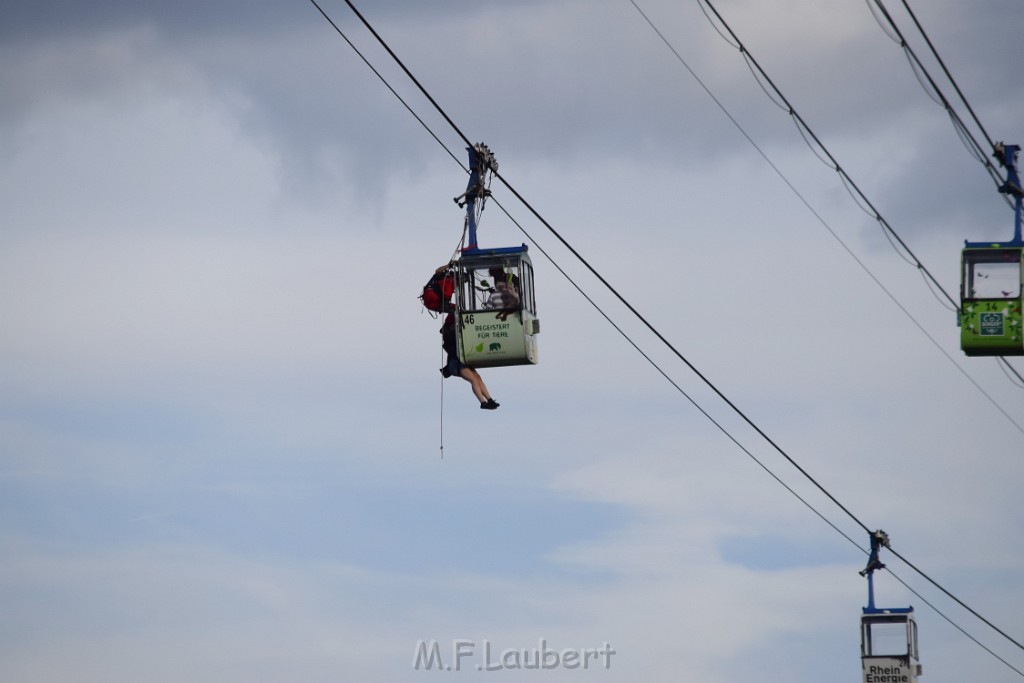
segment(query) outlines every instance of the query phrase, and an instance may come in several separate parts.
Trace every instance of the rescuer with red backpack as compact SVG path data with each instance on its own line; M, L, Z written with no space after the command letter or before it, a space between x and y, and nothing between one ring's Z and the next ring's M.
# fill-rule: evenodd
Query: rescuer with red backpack
M450 313L455 307L451 300L455 289L455 275L450 265L439 267L430 279L424 286L420 298L424 307L431 311L442 313Z
M442 346L447 355L445 365L440 371L444 377L459 376L470 383L474 394L479 401L481 409L494 410L500 406L491 396L482 378L475 368L463 365L458 356L455 307L451 300L455 287L455 276L449 264L438 268L432 278L424 287L420 299L428 310L446 313L445 319L440 332L442 336Z

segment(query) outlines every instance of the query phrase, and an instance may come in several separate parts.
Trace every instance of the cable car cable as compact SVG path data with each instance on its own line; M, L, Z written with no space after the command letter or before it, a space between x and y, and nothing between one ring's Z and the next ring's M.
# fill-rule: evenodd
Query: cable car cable
M406 109L454 160L468 172L464 164L438 137L433 131L381 74L315 0L310 0L313 5L326 20L385 86L401 103Z
M467 146L472 146L472 142L468 138L422 85L397 55L383 39L350 0L345 0L347 5L376 39L419 90L428 100L449 125L454 130ZM317 0L311 0L315 6Z
M919 592L909 585L899 576L889 568L885 567L894 579L931 609L949 624L974 643L990 655L1010 669L1022 677L1024 677L1024 670L1019 669L1012 664L983 643L941 610Z
M644 316L606 281L603 277L580 253L567 243L548 221L518 193L516 189L496 170L495 175L518 200L548 228L565 248L584 264L599 281L639 319L650 332L667 346L698 377L710 388L745 422L750 426L781 455L810 481L831 501L867 532L871 530L832 495L816 480L745 414L710 380L696 369L686 357L648 322ZM347 4L398 64L402 71L408 75L443 117L466 143L470 144L469 140L450 117L441 109L439 105L393 51L349 0L344 0ZM977 612L968 608L986 624L1009 639L1020 647L1024 647L995 627ZM953 596L943 589L919 569L907 561L908 565L948 595ZM963 602L956 599L957 603L966 606ZM906 562L904 558L893 551L902 560Z
M881 0L867 0L869 8L882 29L903 49L916 76L923 87L922 74L927 81L929 97L932 91L940 98L936 102L945 108L953 124L955 130L967 149L986 169L996 185L1003 198L1011 208L1015 208L1009 194L1003 192L1005 186L1004 181L999 172L952 106L908 42ZM992 150L1002 143L994 143L955 79L906 0L902 0L903 5L963 104L966 108ZM1016 381L1010 378L1012 383L1016 386L1024 385L1024 378L1006 359L1001 357L1000 362L1005 375L1008 370L1016 376ZM882 23L871 4L878 7L892 31L891 33Z
M1005 358L996 358L999 366L1009 380L1020 388L1024 389L1024 382L1019 381L1019 375L1017 375L1013 367L1009 365Z
M1024 644L1015 639L970 607L938 583L927 574L917 567L895 550L888 546L888 550L902 561L915 572L941 591L944 594L973 615L1020 649L1024 650Z
M682 395L729 439L766 472L809 509L842 536L859 548L857 543L778 476L741 443L697 402L663 369L603 310L533 238L499 201L492 199L502 211L563 276L634 349ZM315 0L310 0L315 7L392 93L451 157L468 173L468 170L458 157L454 154L369 61L318 4ZM556 233L560 240L596 275L603 280L575 250ZM383 43L380 37L352 5L348 3L374 36ZM444 117L468 145L468 139L442 110ZM443 388L442 384L441 451L442 459L444 450L443 433ZM407 75L423 90L420 84L404 65L399 63ZM425 91L424 93L438 110L440 106ZM400 61L390 48L384 47L396 61ZM521 201L526 201L512 190ZM620 296L620 300L628 306L627 302ZM549 229L553 229L541 218ZM464 226L463 241L466 237ZM500 179L508 186L507 181ZM541 217L534 211L535 216Z
M979 143L967 130L961 119L906 39L881 0L867 0L868 7L877 22L886 34L902 48L915 76L930 98L946 110L966 147L971 155L986 167L990 175L998 186L1000 184L999 173L993 164L988 160L987 155ZM889 27L883 25L875 6L880 11Z
M945 109L959 138L970 155L983 166L997 187L1001 186L1003 181L997 168L989 159L987 154L969 130L943 93L924 65L905 39L889 13L880 2L876 3L892 30L890 31L882 22L871 3L876 0L867 0L869 9L881 28L903 51L914 75L931 100ZM993 146L980 122L978 123L991 146ZM1013 203L1009 198L1004 196L1007 205L1013 208ZM964 98L964 103L973 115L973 111ZM959 90L954 81L954 86Z
M975 122L990 147L994 147L994 142L981 122L964 94L960 88L956 80L950 72L945 63L934 46L927 33L919 21L910 6L908 0L902 0L903 5L948 79L956 91L961 101L965 106Z
M577 251L543 218L540 214L498 171L493 171L494 175L584 266L664 344L681 360L736 413L768 443L786 459L838 507L843 511L865 531L870 533L870 529L794 460L687 359L648 321ZM369 23L350 0L344 1L398 65L465 143L471 145L468 138L410 71L397 55ZM314 0L310 0L325 17L327 16ZM340 33L340 29L331 21L332 26Z
M930 87L940 98L939 104L946 109L962 138L965 133L969 139L964 141L974 156L986 166L997 185L1001 184L998 171L975 138L968 131L964 124L908 42L881 0L867 0L870 9L872 3L877 6L894 33L897 41L907 55L912 67L924 75ZM907 0L902 0L902 3L939 64L986 140L989 149L993 148L995 144L968 101L910 7ZM878 19L878 15L872 10L872 14Z
M508 189L567 247L617 298L660 340L719 396L730 407L798 470L816 486L835 504L858 524L866 530L865 525L826 490L784 451L725 396L698 370L684 357L680 354L670 342L666 339L627 301L598 273L592 268L588 262L555 231L504 179L499 177ZM727 431L698 405L663 372L661 373L707 417L749 456L770 474L774 478L802 502L843 536L856 545L856 543L797 494L745 448ZM894 555L905 562L908 566L973 615L1019 648L1024 649L1024 645L1015 640L975 610L962 601L894 550L890 549ZM991 650L983 645L961 628L957 627L963 633L969 637L991 654ZM995 654L995 657L1023 676L1024 674ZM646 359L647 355L637 347L636 348ZM619 329L617 325L609 319L613 326ZM916 596L920 594L912 590ZM585 298L591 299L584 294Z
M664 344L738 415L795 468L859 526L870 534L870 529L804 469L763 431L687 359L606 280L529 204L507 180L496 172L494 174L505 186L584 266ZM469 145L468 139L440 107L390 48L349 0L345 0L349 6L394 59L463 140ZM972 613L1005 637L1010 638L968 607ZM937 584L913 565L907 562L909 566L937 586ZM948 595L953 596L947 590L941 589ZM963 602L957 600L958 604L966 607ZM1024 649L1016 640L1011 641ZM320 9L315 0L310 1ZM893 551L902 560L906 562L904 558Z
M745 47L740 39L732 30L728 24L715 9L710 0L698 0L699 3L706 3L728 32L732 40L726 41L737 46L747 62L754 65L763 74L765 81L767 81L777 93L779 98L789 107L789 112L795 117L799 119L801 126L807 129L807 131L821 148L835 164L836 171L842 174L864 199L873 210L874 208L870 202L857 187L856 183L845 174L830 152L824 146L819 139L792 107L789 102L774 84L770 77L763 71L754 58ZM928 581L937 587L987 625L1021 649L1024 649L1024 645L1011 637L954 596L949 593L926 574L921 571L915 566L900 555L895 551L891 551L898 557ZM917 263L918 270L924 275L928 275L927 279L935 284L951 303L959 310L959 306L956 306L955 300L950 297L941 286L919 260L907 246L895 231L885 223L886 226ZM640 9L635 0L630 0L631 4L639 11L644 18L658 34L665 42L664 35L657 28L645 13ZM1020 429L1020 425L1011 417L1003 411L1006 416ZM1000 358L1004 363L1020 377L1004 358ZM691 74L695 73L684 62L684 64ZM669 45L673 52L681 59L677 51ZM735 124L735 119L730 115L729 117ZM769 98L774 101L776 98ZM759 84L762 82L758 79ZM715 99L716 103L719 100ZM879 215L879 220L882 220Z
M955 308L959 313L961 305L951 296L910 248L902 238L888 222L878 211L852 178L846 173L835 158L792 106L788 100L758 63L729 25L713 6L710 0L698 0L698 4L706 4L729 34L731 38L726 41L731 45L737 45L746 62L755 66L762 74L765 81L772 86L781 100L785 102L789 113L798 123L800 127L804 128L818 146L827 156L834 170L838 173L851 194L855 191L856 195L860 197L863 203L858 202L863 209L865 205L870 209L868 213L874 217L884 229L883 234L891 235L908 255L914 260L913 264L925 278L933 283L936 290L940 292ZM637 4L634 0L630 0L631 3L668 46L687 69L698 81L704 89L710 93L708 89L684 61L679 54ZM1024 433L1024 428L1011 416L986 392L972 379L972 383L984 394L989 401L1013 423L1018 430ZM725 112L729 119L740 129L743 134L764 158L764 152L756 145L730 114ZM834 231L812 210L815 215L852 256L852 251L840 240ZM1004 359L1005 364L1017 377L1023 383L1024 377ZM724 106L712 95L718 106L724 110ZM961 372L966 375L966 371L953 361ZM923 331L922 327L911 316L911 320ZM934 338L925 333L933 343L938 345ZM798 197L806 204L808 203L797 192ZM895 301L892 295L883 287L884 291ZM862 268L867 268L857 259ZM705 15L710 20L710 16L705 11ZM790 183L785 182L796 192ZM721 35L721 30L715 27ZM776 167L776 172L782 174ZM947 355L952 362L952 357ZM900 309L906 310L900 305ZM871 275L873 279L878 280ZM770 165L775 168L774 164Z
M659 373L700 412L728 438L781 485L833 529L853 544L859 548L858 544L787 484L741 443L697 402L663 369L611 318L533 238L499 201L492 199L495 203L526 237L615 330ZM316 2L310 1L337 32L391 92L438 143L464 170L469 171L461 161L410 106ZM440 451L442 460L444 455L443 386L442 381L441 398L440 439ZM460 245L465 241L465 227ZM456 127L456 131L463 139L467 140ZM439 106L430 98L435 107ZM454 254L460 250L457 246ZM452 123L446 115L445 119ZM406 70L407 75L413 76Z
M503 176L495 171L495 175L505 186L590 272L653 334L709 388L749 426L838 507L863 529L869 533L868 527L801 466L730 399L665 337L627 300L573 247L569 244Z
M695 72L658 27L634 0L629 0L640 15L676 58L783 182L847 253L904 314L984 397L1024 435L1024 427L1006 410L956 361L866 265L799 191ZM852 196L851 185L871 209L870 213L883 227L883 233L891 243L894 237L912 259L912 263L926 280L933 283L936 290L942 293L958 313L960 309L958 302L952 298L879 213L842 169L836 160L779 91L779 96L787 103L788 110L805 140L809 134L816 145L830 160L830 167L837 171ZM726 37L703 8L703 2L697 1L713 26L728 44L735 46L745 55L749 54L746 48L724 20L716 14L730 35ZM1024 382L1023 378L1007 363L1008 367ZM821 159L814 146L808 145ZM774 87L774 83L765 75L766 80Z
M881 0L868 0L869 8L886 34L898 41L910 61L915 74L920 81L922 71L927 78L932 89L938 94L952 121L958 136L969 150L976 150L975 157L985 165L1007 204L1015 211L1015 240L1020 240L1020 199L1011 200L1011 195L1019 193L1019 189L1010 184L1016 182L1016 170L1010 157L1004 157L1006 150L1002 142L994 143L955 79L907 1L902 0L904 7L962 102L991 148L995 150L994 155L1007 170L1007 178L1005 182L980 148L979 144L953 109L925 68L908 44L892 16L885 8ZM971 350L976 353L987 344L979 341L974 327L968 333L968 326L975 322L973 314L969 320L967 315L961 318L962 346L969 355L973 355L964 344L969 344ZM1001 370L1017 388L1024 388L1024 379L1003 356L997 361ZM892 29L892 34L882 23L871 4L874 2ZM969 285L965 283L963 292L967 292Z
M719 20L728 32L731 39L726 38L726 41L735 46L743 55L748 64L753 64L763 74L764 78L772 87L777 92L778 96L786 105L789 109L789 113L799 121L800 127L806 129L817 144L835 164L835 170L843 176L845 182L847 179L854 189L863 197L865 202L873 209L875 208L859 189L854 181L848 177L828 150L824 146L818 138L791 106L785 96L781 93L767 74L765 74L754 58L745 47L742 42L725 21L710 2L710 0L703 0ZM905 563L924 578L940 589L944 593L945 593L952 599L966 609L973 615L1019 648L1024 649L1024 645L1011 637L988 620L954 596L949 593L929 576L921 571L911 563L906 561L903 557L894 551L892 551L899 559L904 560ZM668 42L664 35L636 3L635 0L630 0L631 3L652 28L673 52L680 61L708 93L720 107L724 108L719 101L708 89L700 79L696 75L686 62L682 58L672 45ZM885 222L884 224L897 240L916 261L918 270L924 275L927 275L926 280L934 283L937 288L941 291L955 308L959 311L959 307L953 298L949 296L941 286L913 253L898 234ZM753 141L731 115L727 111L726 114L733 123L739 127L744 136L749 140L760 153L764 156L763 151ZM997 404L996 405L1005 416L1020 430L1022 429L1019 424L1004 410ZM1000 358L1001 361L1015 373L1019 378L1020 376L1004 358ZM763 89L765 88L760 79L756 80ZM975 383L975 384L988 398L988 394ZM769 164L778 172L777 167L769 161ZM878 220L884 223L884 219L878 214ZM789 181L783 178L786 183L792 188L792 186ZM802 196L797 191L797 195L803 200ZM774 102L776 101L774 97L769 98ZM834 232L826 225L830 232ZM959 369L959 364L954 363ZM883 291L889 292L883 287ZM901 310L903 308L901 304L900 306ZM816 214L812 208L812 212ZM855 259L860 263L859 259ZM899 301L895 303L899 305ZM910 320L914 320L912 316ZM975 382L972 378L971 382ZM845 244L840 241L845 247ZM701 0L698 1L700 5ZM719 31L721 35L725 36Z
M745 47L740 39L732 30L728 24L717 11L709 0L698 0L698 4L706 3L728 32L731 39L726 41L735 46L740 51L748 65L752 64L761 72L765 80L775 91L780 99L788 108L789 113L799 121L801 127L807 130L813 139L835 165L835 170L841 174L863 198L866 203L874 210L874 206L859 189L856 184L841 168L838 163L816 135L793 108L785 97L774 84L770 77L764 72L754 58ZM908 561L895 551L891 551L916 572L939 589L948 596L963 607L980 620L1019 648L1024 649L1024 645L1011 637L953 595L949 593L929 576L920 570L914 565ZM951 303L959 310L959 306L956 304L954 299L946 292L909 248L896 232L876 213L878 218L913 258L917 263L918 270L937 286ZM629 0L632 4L654 30L676 55L691 74L697 79L697 76L689 66L682 58L672 45L670 45L664 35L653 23L637 4L634 0ZM1000 410L1021 430L1021 426L1000 407ZM1013 369L1006 360L1001 358L1002 361L1013 370ZM750 138L741 127L741 131L750 141ZM759 84L764 89L761 79L756 79ZM726 112L728 117L735 123L735 119ZM769 94L769 98L776 103L776 99ZM712 95L715 102L722 106L718 100ZM697 81L707 89L698 77ZM759 147L755 143L755 148L761 151ZM776 168L773 163L772 168Z
M835 171L844 177L844 182L849 182L849 187L859 195L865 206L871 209L869 213L875 217L883 227L890 231L901 246L938 286L938 282L909 247L881 215L874 205L860 189L856 182L845 172L840 164L809 126L745 46L729 25L719 13L710 0L698 0L699 3L706 4L717 19L739 46L739 50L747 62L755 67L762 77L773 89L778 97L785 103L787 112L799 122L819 147L826 155ZM957 301L952 297L946 294L952 304ZM635 0L630 0L634 7L638 7Z
M384 77L315 0L310 0L314 6L335 31L350 47L360 58L364 63L438 144L449 154L455 162L467 172L469 171L462 162L443 142L430 127L415 111L408 103L390 84ZM440 396L439 441L440 458L444 459L444 383L442 378ZM442 352L442 367L444 364L444 353ZM458 247L453 253L458 253Z
M758 458L689 394L607 314L543 248L534 239L497 199L491 198L509 219L548 260L577 291L651 366L698 410L707 419L743 452L806 507L840 535L856 547L863 550L859 544L797 492Z
M883 228L885 233L895 238L903 249L914 259L914 264L922 273L925 277L933 282L937 288L959 312L960 308L955 299L946 291L888 222L881 215L855 182L842 168L837 161L790 103L768 75L760 66L739 38L709 0L697 0L703 11L704 3L713 12L720 23L728 31L729 37L725 36L705 10L704 13L718 33L724 37L729 44L737 48L741 53L749 68L755 68L762 76L758 78L755 72L755 78L761 88L765 89L764 82L769 83L776 95L769 94L769 98L778 105L776 98L782 101L789 113L797 123L802 136L807 140L804 130L809 134L818 147L826 154L831 163L833 168L841 177L849 192L856 192L855 200L860 197L858 203L862 209L867 205L869 215L873 215ZM963 124L922 65L920 66L928 78L929 82L942 99L942 102L957 125L957 130L968 136L973 144L979 151L980 157L987 166L994 171L994 167L984 153L980 151L980 145L971 137ZM631 3L658 34L667 45L667 40L637 4L634 0L630 0ZM896 32L901 45L907 45L895 24L890 17L890 22ZM1024 383L1024 378L1007 362L1008 366L1018 377ZM1001 180L995 172L996 185L1001 185ZM877 2L881 9L885 12L880 0L867 0ZM683 61L676 50L669 45L678 58ZM914 56L914 60L921 65L911 49L910 54ZM812 151L821 158L816 149L812 146ZM686 65L688 70L696 77L692 70Z

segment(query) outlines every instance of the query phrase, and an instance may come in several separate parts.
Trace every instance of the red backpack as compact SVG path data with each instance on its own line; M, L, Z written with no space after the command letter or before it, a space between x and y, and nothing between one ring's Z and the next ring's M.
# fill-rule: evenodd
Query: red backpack
M435 273L423 288L420 298L425 308L436 312L447 313L453 311L453 305L451 301L455 288L455 277L453 273L444 271L440 273Z

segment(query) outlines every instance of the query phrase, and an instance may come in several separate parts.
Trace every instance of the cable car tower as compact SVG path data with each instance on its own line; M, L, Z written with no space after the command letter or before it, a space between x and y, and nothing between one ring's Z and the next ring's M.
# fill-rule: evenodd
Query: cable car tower
M490 195L487 182L488 175L497 171L498 163L486 144L480 143L468 148L470 176L465 194L455 198L455 202L466 209L467 244L455 264L457 287L458 347L459 359L464 365L475 368L536 364L538 360L536 336L539 332L539 322L537 318L533 270L525 243L518 247L480 248L477 242L477 225L485 198Z
M868 605L863 608L861 618L861 643L862 683L915 683L921 675L922 669L919 659L917 626L913 616L914 608L879 608L875 606L873 572L885 567L878 558L881 546L890 547L887 533L879 530L871 534L871 550L867 566L859 573L868 579Z
M993 155L1007 171L1007 178L998 191L1013 198L1015 217L1014 237L1006 243L965 242L961 262L961 310L959 324L961 331L961 347L967 356L983 356L1024 355L1024 321L1022 317L1024 270L1024 241L1022 237L1022 200L1024 193L1018 173L1017 162L1020 146L997 143Z

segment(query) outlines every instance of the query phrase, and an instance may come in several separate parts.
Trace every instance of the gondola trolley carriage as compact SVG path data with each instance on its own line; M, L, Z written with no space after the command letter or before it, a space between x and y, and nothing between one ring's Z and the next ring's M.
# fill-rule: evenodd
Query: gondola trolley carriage
M497 171L497 162L486 145L480 143L468 148L470 176L466 192L454 201L466 208L467 242L455 264L457 282L458 348L460 361L465 365L476 368L536 364L538 360L536 335L541 331L537 315L533 268L525 244L516 247L482 248L478 246L476 233L479 214L483 201L489 193L485 182L489 173Z
M961 262L961 303L959 321L961 332L961 348L967 356L1013 356L1024 355L1024 321L1022 317L1022 283L1024 279L1024 242L1022 238L1022 190L1017 168L1018 145L1006 145L997 142L994 155L1007 170L1007 180L1000 186L999 191L1013 198L1015 217L1014 236L1009 242L965 242Z
M915 683L923 673L919 658L917 625L914 619L914 608L879 608L875 606L873 573L886 566L879 561L880 547L889 547L889 539L884 531L879 530L871 534L871 550L867 567L859 573L868 579L868 605L863 608L861 618L861 641L862 683Z

